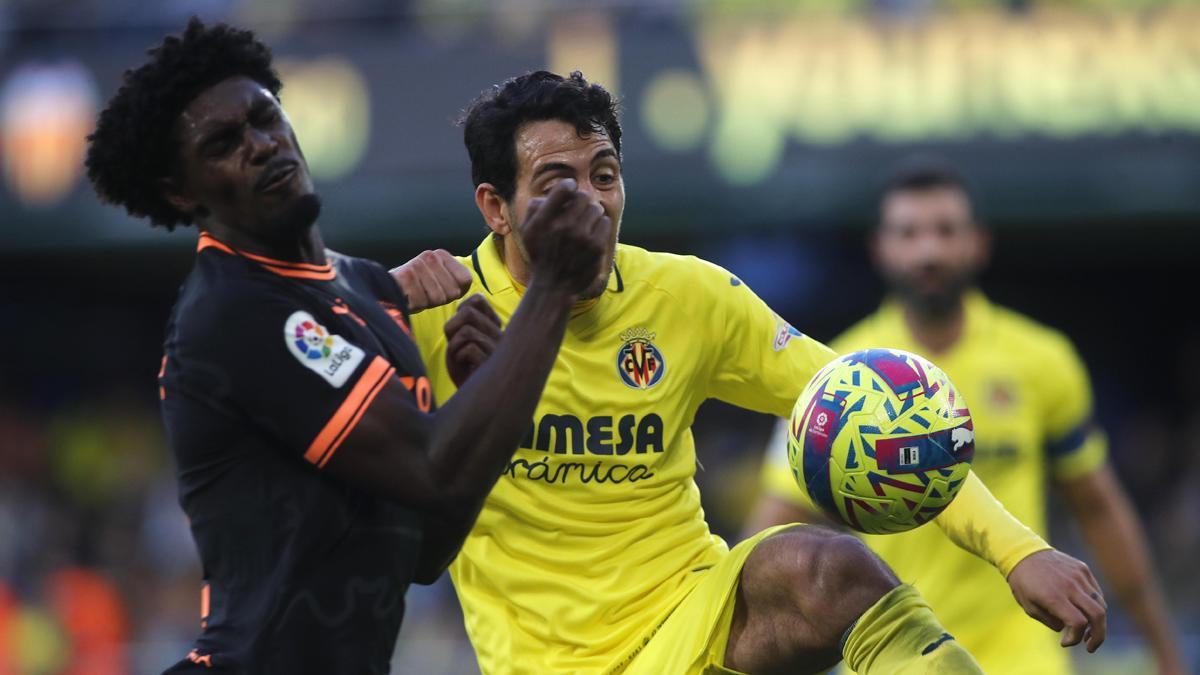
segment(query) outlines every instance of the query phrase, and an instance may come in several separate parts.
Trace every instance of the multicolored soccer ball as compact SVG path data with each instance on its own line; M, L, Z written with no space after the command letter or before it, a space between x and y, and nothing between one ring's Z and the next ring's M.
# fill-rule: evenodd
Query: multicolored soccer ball
M930 521L949 505L965 481L974 452L974 430L967 404L943 371L920 356L899 350L871 349L840 357L823 368L809 383L795 405L790 424L788 455L793 475L815 505L840 522L864 533L879 534L907 531Z

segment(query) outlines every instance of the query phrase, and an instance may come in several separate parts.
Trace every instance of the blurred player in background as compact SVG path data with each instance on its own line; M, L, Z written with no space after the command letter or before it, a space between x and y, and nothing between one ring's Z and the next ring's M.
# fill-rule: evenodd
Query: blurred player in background
M463 122L478 207L492 233L463 262L472 272L471 290L482 293L505 321L529 290L533 241L516 227L536 200L566 184L602 207L614 224L605 265L573 311L562 350L525 438L505 470L451 570L470 636L484 673L613 673L815 672L844 659L862 673L980 673L974 662L941 627L913 588L902 584L856 538L817 527L778 527L763 531L731 550L707 528L695 480L696 455L690 428L699 405L709 397L777 415L787 415L806 382L834 353L785 323L733 274L702 260L617 244L624 203L620 126L611 94L575 73L568 78L541 71L514 78L486 92L469 107ZM1001 508L973 476L937 523L1007 573L1018 598L1048 608L1047 622L1071 624L1066 640L1095 649L1104 638L1105 611L1098 587L1084 564L1053 550ZM455 383L440 364L448 346L438 329L454 311L453 304L414 314L414 328L439 401L455 401ZM454 288L445 253L426 253L397 270L394 276L411 299Z
M1121 602L1128 608L1152 649L1161 674L1184 674L1142 530L1129 502L1106 461L1105 438L1092 419L1092 400L1085 368L1065 336L988 301L973 283L989 256L989 235L976 218L966 184L954 169L936 159L916 159L902 165L886 186L872 243L872 255L892 294L877 312L858 323L831 344L839 354L871 347L890 347L919 353L933 360L950 376L970 406L976 432L973 469L1015 517L1044 535L1046 528L1045 488L1049 481L1065 500ZM1053 644L1052 638L1013 603L1006 582L985 562L963 551L936 529L920 528L904 534L865 536L867 543L907 582L919 586L940 620L979 660L986 672L996 675L1068 673L1068 655ZM779 421L764 470L764 493L746 532L783 522L827 522L799 489L786 462L787 421ZM1045 622L1044 611L1025 602L1028 613Z
M600 208L564 186L549 193L544 208L523 221L531 264L529 287L501 340L498 319L481 298L466 299L446 321L426 328L449 340L445 370L462 389L453 401L434 412L428 379L410 330L405 300L385 268L327 250L316 222L320 209L303 153L277 98L281 86L267 49L252 33L193 20L181 37L169 36L140 68L128 71L90 138L87 171L102 198L167 229L194 223L200 231L196 262L171 313L160 380L163 417L177 464L180 494L203 563L202 632L192 651L169 672L306 673L387 673L410 582L432 583L453 557L523 433L556 356L574 300L598 275L612 225Z

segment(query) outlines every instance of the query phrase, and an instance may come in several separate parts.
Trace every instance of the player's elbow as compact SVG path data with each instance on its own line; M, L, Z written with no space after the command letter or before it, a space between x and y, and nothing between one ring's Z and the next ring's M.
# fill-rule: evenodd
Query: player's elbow
M1087 489L1068 493L1067 502L1071 512L1083 528L1100 528L1107 529L1111 523L1128 513L1132 516L1132 508L1125 499L1123 495L1117 492L1107 493L1095 490Z
M413 582L417 584L426 586L434 584L448 567L450 561L438 562L428 561L424 561L416 568L413 578Z
M414 572L413 581L421 585L428 585L437 581L456 556L473 524L473 518L441 512L426 518L421 554Z

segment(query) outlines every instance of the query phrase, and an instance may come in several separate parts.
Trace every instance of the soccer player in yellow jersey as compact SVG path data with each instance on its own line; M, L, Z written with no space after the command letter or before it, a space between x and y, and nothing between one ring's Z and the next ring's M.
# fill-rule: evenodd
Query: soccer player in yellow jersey
M731 549L707 528L693 476L697 460L690 427L699 404L713 397L756 410L785 415L812 374L834 354L781 320L734 275L705 261L616 244L624 200L620 130L613 97L575 72L569 79L541 71L514 78L486 92L469 107L463 122L478 207L492 233L463 262L470 271L469 291L484 296L505 323L527 290L528 265L521 224L553 186L568 186L602 206L614 225L609 264L575 305L558 358L522 445L514 454L450 569L481 668L486 673L619 673L654 675L729 672L817 672L844 659L862 674L981 673L971 656L942 628L920 596L851 536L814 526L772 527ZM1048 622L1069 624L1069 640L1096 649L1105 636L1105 602L1085 565L1050 548L1003 510L977 479L971 479L938 524L1009 575L1017 596L1046 607ZM439 402L454 394L454 384L443 364L447 345L441 328L456 302L415 314L412 326ZM414 307L434 304L461 292L440 254L426 254L395 272ZM478 335L479 359L487 356L489 338Z
M1161 674L1184 674L1137 517L1105 460L1105 439L1092 420L1092 403L1085 369L1065 336L990 302L971 283L987 257L988 235L974 219L966 185L952 168L935 160L916 160L900 167L885 189L873 249L874 259L893 292L883 306L831 343L839 354L870 347L893 347L929 356L950 375L971 409L976 433L973 469L1012 514L1041 534L1046 530L1046 483L1053 483L1075 517L1117 596L1128 608L1152 648ZM917 585L941 621L991 675L1069 673L1069 660L1047 632L1014 604L1003 578L982 561L958 549L937 528L920 528L904 534L865 537L867 543L903 580ZM765 494L748 530L785 522L820 520L792 478L786 458L786 423L780 422L764 468ZM1027 604L1026 609L1036 617L1040 610Z

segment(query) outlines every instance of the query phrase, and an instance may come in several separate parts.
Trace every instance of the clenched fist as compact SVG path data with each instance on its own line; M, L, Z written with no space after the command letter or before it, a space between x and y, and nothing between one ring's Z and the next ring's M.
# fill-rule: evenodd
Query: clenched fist
M451 302L462 297L471 286L472 278L467 268L444 249L421 252L417 257L390 271L392 275L407 299L410 313L414 313Z
M589 200L586 194L578 191L576 180L568 178L559 182L545 198L532 200L525 220L519 227L521 238L530 258L531 284L542 283L554 288L575 294L583 293L598 277L606 256L612 229L612 222L599 203Z
M492 355L502 334L500 320L490 305L482 295L475 294L460 303L455 314L445 323L444 330L447 339L446 360L449 375L458 388Z

